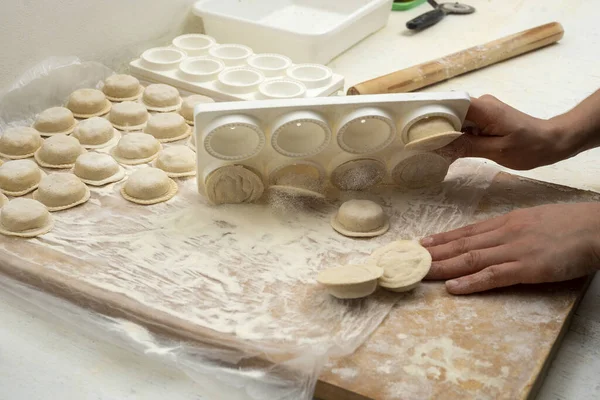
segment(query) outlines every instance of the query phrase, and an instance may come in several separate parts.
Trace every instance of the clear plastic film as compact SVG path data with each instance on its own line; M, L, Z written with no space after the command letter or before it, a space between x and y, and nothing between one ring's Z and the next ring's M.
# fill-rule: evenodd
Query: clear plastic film
M195 380L206 384L207 398L272 399L310 399L317 379L328 357L340 357L353 353L381 323L395 304L401 305L403 296L379 290L375 295L356 301L341 301L330 297L315 281L318 271L327 266L362 261L375 249L395 239L416 238L468 224L480 200L497 170L476 160L462 160L453 164L444 184L425 189L404 191L384 186L369 192L348 193L341 197L370 198L382 204L393 224L388 234L372 240L355 240L339 236L328 223L340 202L302 203L280 199L267 204L210 207L197 191L195 179L181 180L176 198L167 204L144 208L127 202L119 195L120 183L92 190L92 198L86 205L55 214L54 231L35 240L3 239L0 243L0 271L21 282L3 280L2 290L37 305L55 317L69 320L72 327L132 350L159 357L188 373ZM56 68L55 60L29 73L22 82L0 99L0 128L29 122L44 108L63 104L71 90L81 87L96 87L112 71L96 63L80 63L74 60ZM34 287L52 294L37 293Z

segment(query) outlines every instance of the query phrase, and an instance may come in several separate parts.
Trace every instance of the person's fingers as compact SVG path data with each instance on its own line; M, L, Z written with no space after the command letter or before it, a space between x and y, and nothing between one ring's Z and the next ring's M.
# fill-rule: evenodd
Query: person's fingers
M509 262L507 263L493 265L471 275L447 281L446 286L448 292L457 295L470 294L513 285L521 283L521 276L524 266L519 262Z
M483 136L466 133L464 133L449 144L435 151L438 154L453 161L459 158L470 157L478 157L492 159L492 160L500 154L505 146L505 137L495 136Z
M506 222L506 215L469 225L447 232L435 234L424 238L420 241L421 245L428 248L445 244L464 237L469 237L485 233L502 227Z
M473 236L461 237L455 240L439 245L428 248L433 261L438 261L453 258L470 251L495 247L502 244L505 240L505 232L499 228Z
M492 265L496 265L514 261L514 258L511 259L510 246L504 245L495 247L478 250L473 250L452 258L445 260L432 262L430 270L427 275L427 279L450 279L470 275L482 270Z

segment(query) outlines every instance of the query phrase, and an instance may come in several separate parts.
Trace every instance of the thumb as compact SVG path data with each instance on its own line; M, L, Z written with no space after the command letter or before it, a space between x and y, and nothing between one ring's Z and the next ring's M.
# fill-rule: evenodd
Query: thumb
M501 152L503 137L495 136L478 136L467 133L465 133L449 144L435 152L444 157L453 161L459 158L470 157L477 157L491 159L497 158L497 155Z

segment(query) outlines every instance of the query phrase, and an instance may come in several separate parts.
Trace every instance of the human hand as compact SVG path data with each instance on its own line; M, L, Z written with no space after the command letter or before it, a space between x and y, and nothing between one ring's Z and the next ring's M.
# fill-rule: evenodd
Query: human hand
M438 280L452 279L446 282L446 289L453 294L468 294L522 283L527 284L563 281L580 277L600 268L600 203L546 205L517 210L507 214L452 231L431 236L423 239L421 243L431 253L433 262L426 279Z
M565 134L555 119L549 120L538 119L521 112L509 106L492 96L486 95L477 98L473 98L465 120L476 126L465 126L465 134L437 152L450 159L465 157L480 157L489 159L509 168L517 170L526 170L554 163L574 155L574 138Z

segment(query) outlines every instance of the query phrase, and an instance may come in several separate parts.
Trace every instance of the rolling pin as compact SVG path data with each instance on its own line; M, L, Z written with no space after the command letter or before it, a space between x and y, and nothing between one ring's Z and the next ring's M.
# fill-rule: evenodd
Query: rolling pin
M548 45L557 42L563 37L564 31L562 25L557 22L552 22L499 39L482 45L477 46L431 61L398 71L356 85L348 89L348 95L376 94L410 92L500 62Z

